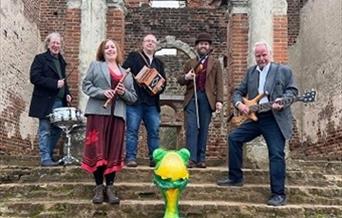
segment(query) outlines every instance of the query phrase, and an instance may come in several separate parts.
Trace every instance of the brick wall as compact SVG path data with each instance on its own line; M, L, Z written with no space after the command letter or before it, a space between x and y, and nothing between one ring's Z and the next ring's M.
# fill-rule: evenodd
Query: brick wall
M275 62L286 64L288 63L288 41L287 16L283 15L273 16L273 57Z
M59 32L64 36L65 23L66 9L66 0L40 0L40 5L39 14L38 12L40 22L38 24L39 28L41 32L42 39L46 39L44 38L51 32L55 32L55 31Z
M342 103L341 50L342 44L341 37L342 33L341 24L342 11L341 10L341 1L337 0L327 1L321 1L307 0L299 1L289 0L289 14L294 14L295 16L289 18L289 62L295 73L299 87L302 92L306 89L314 88L317 92L316 102L306 105L299 103L293 106L294 112L296 119L296 129L298 134L294 138L290 145L291 155L298 158L307 159L320 159L341 160L342 154L342 144L341 117Z
M238 86L240 82L243 78L245 74L247 66L248 46L248 39L249 27L248 14L233 14L229 19L227 31L228 49L228 75L226 78L226 84L228 84L228 103L232 102L231 101L231 96L234 90L234 88ZM230 103L227 110L229 115L233 109ZM234 125L230 125L231 129Z
M37 121L27 117L28 108L32 90L32 86L28 81L29 67L33 59L34 55L42 51L42 42L48 33L55 31L60 32L64 39L63 47L68 65L67 70L68 74L75 67L74 71L68 80L74 100L73 105L78 105L79 70L78 72L81 17L80 9L67 9L66 0L23 0L21 1L2 1L2 9L6 17L1 14L1 54L9 54L1 56L1 90L0 119L0 153L28 153L36 149L36 135ZM215 116L211 125L208 150L208 158L225 159L227 145L225 139L228 126L224 121L231 110L230 99L231 90L241 81L247 67L248 37L248 14L234 14L226 19L226 10L222 8L217 9L207 1L191 0L187 1L188 8L176 9L160 9L148 7L148 0L129 0L125 1L128 12L126 16L120 10L109 6L107 13L107 38L113 38L121 43L126 54L130 51L140 48L142 37L147 33L151 32L156 34L159 40L170 34L192 46L198 33L204 31L212 33L214 51L213 55L218 57L226 54L228 61L228 67L224 71L226 109L227 113ZM341 131L336 126L334 110L329 118L325 112L317 112L318 122L325 125L325 130L317 129L317 140L310 139L302 140L306 130L299 129L299 120L295 121L296 126L294 139L290 143L294 157L307 158L322 158L339 159L341 155ZM296 45L300 31L300 12L309 0L288 0L288 16L275 16L273 20L274 48L275 60L282 63L288 63L287 44L291 46ZM183 89L178 86L175 79L178 71L188 57L180 51L177 58L166 56L161 57L167 66L169 84L165 94L172 94L183 95ZM334 107L335 100L329 98L326 104L320 104L324 108ZM9 10L5 10L7 3L12 4ZM18 17L10 16L18 13ZM314 113L316 108L310 108ZM143 130L142 136L146 135ZM338 98L337 94L332 96Z
M64 54L65 59L68 64L66 70L67 75L70 75L67 80L72 97L73 97L72 106L78 106L79 98L78 94L79 88L80 74L78 69L79 63L79 55L80 33L81 13L80 9L67 9L64 20L65 25L64 30L62 33L64 36L64 48L65 56Z
M227 52L226 35L227 27L227 22L224 9L180 8L182 9L156 8L151 8L145 5L139 8L129 7L125 20L125 50L126 54L130 51L141 48L141 41L144 35L148 33L153 33L157 36L158 40L162 39L169 35L173 36L192 47L198 34L203 31L211 33L213 40L214 56L225 55ZM215 117L211 125L208 143L208 158L219 158L226 155L222 151L226 146L225 142L226 126L221 121L222 117ZM184 95L184 89L179 86L176 82L176 77L181 72L183 63L190 57L182 57L181 52L179 58L172 60L168 57L163 58L167 66L166 71L169 83L165 93L171 95ZM144 135L140 142L140 146L139 154L144 156L146 147L146 140ZM226 71L224 71L224 78L226 78Z
M296 43L296 39L299 33L300 25L300 11L301 9L305 4L308 0L287 0L288 6L287 14L288 16L288 45L290 46Z
M29 81L29 69L32 61L36 53L40 51L41 41L37 24L37 18L39 1L1 1L0 26L0 80L0 150L0 154L29 154L34 148L33 144L35 140L36 128L36 121L28 117L28 109L32 91L32 86Z
M117 41L120 45L122 50L124 50L124 46L125 28L125 17L123 12L117 8L111 7L107 9L107 38L113 39Z

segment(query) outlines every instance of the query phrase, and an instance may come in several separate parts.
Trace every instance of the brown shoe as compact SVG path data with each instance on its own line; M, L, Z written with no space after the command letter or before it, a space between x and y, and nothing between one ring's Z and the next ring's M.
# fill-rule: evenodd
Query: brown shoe
M136 161L134 160L129 160L131 161L127 161L126 166L129 167L137 167L138 165Z
M107 200L109 204L118 204L120 203L120 199L114 194L112 190L113 188L113 186L109 185L111 186L106 186L105 192L106 194Z
M188 168L194 168L196 165L197 164L193 161L189 161Z
M103 203L104 199L104 185L97 185L94 190L95 192L95 194L92 200L93 203L95 204L99 204Z
M197 167L200 168L206 168L206 166L205 162L201 162L197 164Z

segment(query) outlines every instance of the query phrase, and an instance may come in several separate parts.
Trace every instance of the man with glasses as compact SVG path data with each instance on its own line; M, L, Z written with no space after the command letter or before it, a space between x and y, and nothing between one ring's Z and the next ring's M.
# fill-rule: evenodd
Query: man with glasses
M160 94L165 90L165 84L157 94L151 93L146 87L139 85L135 80L134 86L139 99L132 105L128 105L126 111L127 115L126 126L127 126L126 133L126 165L129 167L135 167L138 165L136 159L139 129L142 120L147 131L147 142L149 153L150 167L156 166L152 159L152 154L155 149L159 147L160 140L159 136L160 120ZM151 68L155 68L164 79L166 80L163 62L154 56L157 46L157 38L152 34L147 34L143 39L142 46L142 50L130 53L123 65L124 68L130 68L134 76L136 76L144 66Z

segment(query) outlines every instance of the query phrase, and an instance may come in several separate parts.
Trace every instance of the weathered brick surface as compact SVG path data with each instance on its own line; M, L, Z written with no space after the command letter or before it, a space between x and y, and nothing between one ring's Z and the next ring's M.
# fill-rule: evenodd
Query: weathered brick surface
M27 0L13 1L1 0L1 78L0 129L0 153L26 153L31 151L35 152L37 122L27 116L28 108L32 90L28 75L30 65L35 55L43 50L42 43L47 34L53 31L60 32L64 40L63 48L68 65L67 70L68 74L75 67L74 71L68 80L74 100L72 105L77 107L79 100L79 84L80 80L79 63L79 52L81 21L81 9L67 9L67 0L41 0L37 1ZM213 37L214 56L222 58L226 61L228 67L224 69L225 95L225 113L214 116L210 129L208 152L208 158L215 158L225 160L227 146L225 136L231 126L225 121L231 110L230 99L232 90L241 80L247 67L249 23L247 14L227 14L225 7L215 8L218 1L201 1L195 0L187 1L187 8L177 9L162 9L150 8L147 0L129 0L124 2L128 10L126 15L118 9L111 6L107 9L106 34L107 38L112 38L120 42L123 47L125 54L140 47L142 36L149 32L155 33L159 40L171 35L192 47L198 32L209 31ZM339 55L334 44L334 38L328 38L335 35L338 27L326 25L325 36L313 25L311 29L306 29L308 25L301 26L301 17L303 13L308 17L316 18L315 11L302 11L306 4L319 4L319 2L304 0L288 0L288 16L273 16L273 36L274 58L277 62L286 63L296 58L296 48L301 47L301 63L317 63L298 67L296 62L292 61L300 87L317 87L330 94L321 97L316 107L312 106L305 107L295 106L297 111L306 112L301 115L297 112L295 123L295 136L290 143L291 151L291 156L303 158L340 159L342 151L341 140L342 136L339 100L341 93L335 90L341 90L338 66L336 59ZM190 57L179 50L176 57L166 56L161 57L166 64L169 82L165 94L172 95L183 95L184 89L177 84L175 79L185 61ZM321 47L323 41L328 42L327 47L329 59L316 59L311 55L316 49L323 51ZM171 114L175 114L178 120L183 119L180 111L173 112L171 108L165 107L163 114L163 119L168 122ZM334 9L339 7L326 4L321 9L332 7L331 13L324 17L330 19L328 15L336 13ZM311 32L310 36L306 36L300 40L300 32ZM146 132L142 131L140 138L145 143ZM174 135L174 129L168 129L166 134ZM288 56L288 44L294 51ZM139 152L145 154L146 146L140 146L145 148ZM310 79L307 74L313 75ZM315 119L309 117L310 113Z
M227 29L227 22L224 9L194 9L190 8L174 9L163 8L161 9L146 7L139 8L130 8L125 20L125 48L126 54L130 51L141 48L141 41L143 36L150 32L156 34L159 41L169 35L173 36L192 47L198 34L203 31L209 32L212 36L213 40L214 56L218 57L227 53L226 33ZM222 117L216 116L210 126L210 130L208 142L208 158L214 158L225 159L226 152L222 152L226 147L225 139L226 127L221 121ZM166 62L166 74L170 82L164 94L169 95L184 95L184 88L179 86L176 82L176 77L181 73L183 64L190 58L182 55L173 60L165 57L161 58ZM145 156L146 152L146 137L143 133L139 147L139 154ZM224 69L224 79L228 76Z
M287 14L288 16L288 45L290 46L296 43L296 40L299 33L300 27L300 11L303 6L308 0L287 0L288 6Z
M279 63L287 64L288 60L288 41L287 16L282 15L282 16L278 15L273 17L273 48L274 56L273 54L274 61L278 62Z
M300 13L297 21L299 26L299 31L296 38L296 42L289 47L289 63L293 68L299 86L302 92L306 89L314 88L317 92L316 102L306 105L299 103L293 106L295 112L296 122L296 128L298 128L298 138L294 138L290 145L292 155L299 158L316 159L334 159L341 160L342 148L341 114L342 106L342 82L341 71L342 67L341 60L341 37L342 33L341 22L342 11L341 10L342 5L341 1L336 0L324 2L311 0L301 2Z
M124 49L124 45L125 27L125 17L123 12L117 8L110 7L107 11L107 38L110 38L115 40L120 43L121 49Z
M0 91L0 153L17 154L26 154L34 148L33 143L35 139L36 129L36 121L28 116L28 110L32 89L29 79L29 69L32 61L36 53L40 52L41 39L37 25L32 21L36 21L35 13L37 13L36 7L38 3L31 1L7 1L1 1L0 26Z
M80 33L81 13L80 9L68 9L65 18L65 28L63 33L64 35L64 45L65 59L68 64L66 69L67 75L70 75L67 80L72 97L73 97L72 106L78 106L78 96L79 88L80 74L78 69L79 63L79 55Z

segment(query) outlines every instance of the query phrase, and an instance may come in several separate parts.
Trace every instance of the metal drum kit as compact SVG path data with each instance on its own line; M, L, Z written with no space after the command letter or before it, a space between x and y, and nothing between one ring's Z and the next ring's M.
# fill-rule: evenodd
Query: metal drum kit
M63 163L64 165L68 165L73 163L75 162L79 164L80 162L79 160L71 155L71 133L74 129L85 126L84 125L84 116L80 109L73 107L62 107L54 109L52 113L48 115L49 118L51 123L57 126L62 129L66 136L67 140L64 146L64 156L59 161L58 159L58 163Z

